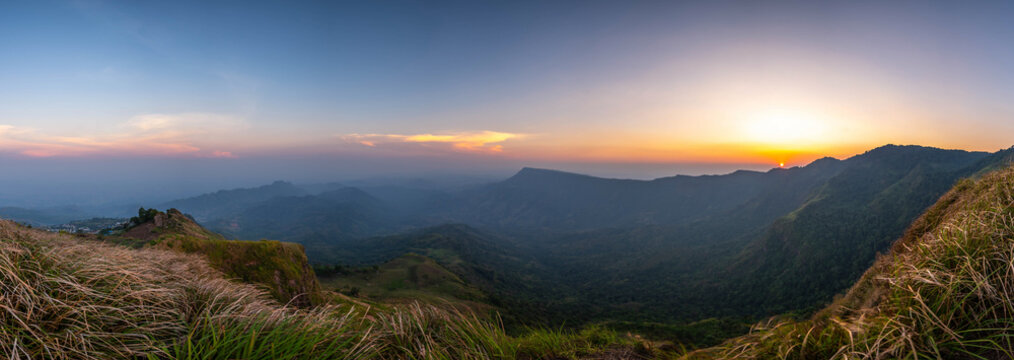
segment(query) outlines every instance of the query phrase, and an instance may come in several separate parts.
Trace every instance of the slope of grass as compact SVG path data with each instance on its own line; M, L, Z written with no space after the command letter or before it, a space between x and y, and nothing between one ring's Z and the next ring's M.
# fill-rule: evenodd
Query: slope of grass
M264 287L272 297L282 302L304 307L322 302L323 298L319 284L309 264L302 245L271 240L249 241L227 240L220 235L204 228L176 209L160 212L154 209L146 210L142 209L140 213L149 213L149 218L115 235L100 237L104 241L134 247L156 247L186 253L202 254L212 267L224 273L227 277Z
M889 256L881 257L845 297L807 321L775 319L757 327L750 335L734 339L718 347L693 353L687 358L802 359L1014 359L1014 168L989 173L977 181L962 181L910 227L908 233L894 245Z
M249 241L208 239L176 234L162 236L154 242L155 246L188 253L202 254L207 258L211 266L223 272L228 277L237 279L247 283L259 284L265 287L274 298L300 306L307 306L322 302L319 285L307 261L301 245L270 240Z
M499 322L482 319L469 312L420 304L398 305L382 309L339 302L307 309L281 305L262 288L229 280L202 256L152 247L136 249L59 234L43 232L0 220L0 357L8 359L482 359L558 359L638 357L661 353L637 338L599 329L576 332L540 330L520 338L508 336Z
M431 259L421 255L409 253L374 267L350 268L342 272L319 273L318 277L323 288L387 303L407 303L418 301L434 304L452 303L467 306L476 310L489 308L487 296L480 290L469 285L458 276Z
M354 357L370 349L371 343L359 341L347 346L357 336L349 316L333 316L330 311L305 312L279 306L259 288L226 280L198 256L153 249L133 250L118 246L78 240L67 236L27 230L3 221L0 225L0 315L0 354L7 358L95 359L178 356L185 359L211 348L206 340L216 338L215 331L240 331L256 324L255 336L231 338L244 340L243 347L216 346L214 351L226 354L228 358L249 358L238 351L269 346L278 350L261 358L271 358L283 351L299 358L327 349L341 350L342 356ZM269 335L281 331L299 343L277 341ZM316 331L323 328L334 329L328 332Z

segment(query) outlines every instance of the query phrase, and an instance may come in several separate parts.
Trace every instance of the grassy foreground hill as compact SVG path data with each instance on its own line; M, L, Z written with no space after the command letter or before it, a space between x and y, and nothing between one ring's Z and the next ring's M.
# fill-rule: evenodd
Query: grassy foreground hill
M330 296L327 303L308 308L289 307L272 298L264 288L236 281L214 267L206 256L155 246L136 248L73 235L45 232L0 219L0 357L10 359L617 359L669 357L674 353L660 350L656 344L595 327L577 331L534 330L521 337L509 336L499 324L456 309L415 304L374 307L343 301L341 296Z
M755 329L751 334L731 340L718 347L692 353L687 358L700 359L923 359L1014 359L1014 167L989 173L978 180L963 180L911 225L905 235L892 246L890 254L879 258L844 297L806 321L774 320Z

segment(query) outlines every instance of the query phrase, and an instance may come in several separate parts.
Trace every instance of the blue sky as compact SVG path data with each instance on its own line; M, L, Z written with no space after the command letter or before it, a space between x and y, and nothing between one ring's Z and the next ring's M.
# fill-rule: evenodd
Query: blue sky
M318 179L412 172L507 174L526 164L612 176L645 178L675 173L723 172L743 167L762 169L783 162L796 166L825 155L844 157L890 142L989 151L1012 146L1014 99L1014 5L1008 2L963 4L925 1L853 1L831 2L783 1L618 2L612 1L309 2L203 1L6 1L0 9L0 162L44 168L53 164L79 163L111 173L130 160L162 164L170 170L183 164L201 164L219 175L242 174L243 181L294 177Z

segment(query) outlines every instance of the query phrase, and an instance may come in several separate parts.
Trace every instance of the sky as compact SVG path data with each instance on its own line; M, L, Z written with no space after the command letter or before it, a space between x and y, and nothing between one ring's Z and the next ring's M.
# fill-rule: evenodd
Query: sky
M17 195L67 193L105 186L106 192L153 183L182 192L280 179L309 182L373 176L435 174L506 176L524 166L548 167L611 177L640 178L802 165L822 156L844 158L887 143L992 151L1014 146L1014 21L1014 3L907 1L459 1L364 1L278 2L236 1L39 1L0 1L0 188L0 201Z

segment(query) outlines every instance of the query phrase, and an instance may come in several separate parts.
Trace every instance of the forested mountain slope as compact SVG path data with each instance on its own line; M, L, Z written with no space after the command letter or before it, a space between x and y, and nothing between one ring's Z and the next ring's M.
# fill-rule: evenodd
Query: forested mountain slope
M872 262L877 252L886 251L891 241L901 235L907 225L960 178L973 174L1009 156L1010 149L993 155L917 147L886 146L835 164L834 175L818 184L807 187L789 182L728 212L679 226L647 226L576 233L548 239L537 245L536 256L566 277L562 279L584 297L569 301L547 300L562 313L572 303L594 304L586 315L590 319L688 320L714 316L764 316L819 307L848 286ZM776 247L770 243L795 240L799 244ZM828 165L818 162L800 170Z
M961 181L910 226L904 236L893 244L888 254L878 259L844 297L806 321L774 320L759 327L750 335L734 339L718 347L693 353L688 358L700 359L767 358L796 359L881 359L885 358L1008 359L1014 356L1014 347L1009 340L1014 328L1014 276L1011 269L1014 259L1014 169L1004 169L985 175L982 179Z
M763 236L755 240L738 257L738 264L729 274L742 285L737 292L744 304L754 302L766 313L775 313L817 304L844 290L871 264L876 254L885 251L913 220L959 180L1004 161L1010 150L983 157L956 151L927 152L911 147L897 147L888 151L870 152L857 157L856 165L849 167L820 190L805 206L773 223ZM767 284L765 288L757 287L760 283ZM750 274L747 278L736 274Z

